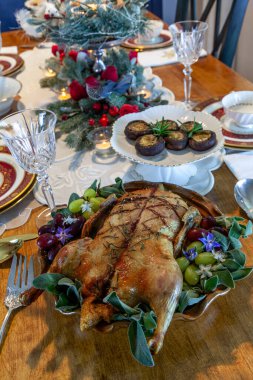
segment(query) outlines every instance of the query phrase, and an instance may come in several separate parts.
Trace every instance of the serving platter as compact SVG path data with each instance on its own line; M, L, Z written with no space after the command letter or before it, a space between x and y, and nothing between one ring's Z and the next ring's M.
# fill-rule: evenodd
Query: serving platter
M126 192L130 192L143 189L158 187L162 187L164 190L171 191L181 197L187 202L189 206L193 206L197 208L203 217L211 216L215 217L223 215L218 207L207 198L194 191L185 189L183 187L168 183L162 182L158 183L146 181L132 181L134 182L125 183L124 186ZM185 310L184 313L174 313L173 320L193 321L201 317L206 312L209 307L217 298L226 294L230 291L230 288L222 287L211 293L207 294L206 298L199 303ZM125 326L129 323L125 322L120 322L116 321L109 324L105 322L101 322L94 328L100 332L109 333ZM80 309L69 312L65 312L58 309L61 314L68 315L80 314ZM34 288L30 293L32 298L34 296ZM90 232L92 236L92 230Z
M3 146L0 146L0 214L8 210L13 207L28 195L32 190L36 182L36 176L32 174L26 172L17 164L15 160L10 153L7 147Z
M184 107L176 105L168 105L164 106L157 106L136 114L129 114L117 119L113 126L113 132L111 142L113 149L122 156L134 162L156 166L169 167L174 167L199 161L210 156L218 151L223 147L224 139L222 134L220 122L213 116L203 112L186 111ZM124 129L129 122L136 120L143 120L148 123L153 123L158 120L162 120L163 116L166 119L179 120L180 122L193 121L194 119L198 122L202 123L204 129L208 129L213 131L216 133L217 141L216 145L210 149L202 152L194 151L188 147L181 151L174 151L165 149L158 155L149 157L141 155L137 153L133 142L127 139L124 133Z
M222 133L224 137L224 146L228 148L236 149L241 150L249 150L253 149L253 128L242 128L226 116L221 102L222 97L217 97L215 98L211 98L204 102L199 103L194 109L196 111L200 111L205 112L212 115L218 119L222 124Z
M24 61L19 55L15 54L0 54L0 67L1 75L6 76L14 73L20 69L23 66L24 62Z

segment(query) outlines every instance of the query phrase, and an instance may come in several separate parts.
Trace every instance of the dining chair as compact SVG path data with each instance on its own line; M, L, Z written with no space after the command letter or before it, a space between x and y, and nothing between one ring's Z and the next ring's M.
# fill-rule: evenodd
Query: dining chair
M200 17L197 17L197 8L198 4L197 0L178 0L177 3L175 22L193 19L198 19L201 21L206 21L212 9L216 7L215 12L214 41L212 54L228 66L231 67L233 62L242 26L249 0L233 0L230 9L227 14L226 18L222 27L221 26L221 16L222 0L208 0L208 1ZM201 4L204 1L200 0Z

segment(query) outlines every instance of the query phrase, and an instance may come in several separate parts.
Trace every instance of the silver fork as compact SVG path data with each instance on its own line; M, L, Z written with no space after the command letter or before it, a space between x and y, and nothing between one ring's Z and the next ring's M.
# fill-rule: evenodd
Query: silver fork
M8 310L1 327L0 332L0 347L3 340L5 330L9 319L13 311L18 308L24 306L20 299L20 294L32 287L32 283L34 278L34 269L33 256L31 256L27 271L27 257L19 256L19 260L15 254L13 258L8 280L5 299L4 303ZM23 263L23 269L21 268ZM17 271L17 276L15 275Z

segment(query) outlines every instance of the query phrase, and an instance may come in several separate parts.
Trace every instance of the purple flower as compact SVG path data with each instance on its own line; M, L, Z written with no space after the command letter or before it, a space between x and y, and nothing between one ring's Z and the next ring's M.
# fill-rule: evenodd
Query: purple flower
M184 251L183 249L183 254L189 261L193 261L197 256L198 254L196 250L196 248L192 248L187 251Z
M206 252L212 252L215 248L219 248L221 247L219 243L215 241L215 238L213 234L212 233L208 233L202 238L197 239L199 240L204 244Z
M67 240L70 240L74 236L69 233L71 231L71 227L65 228L58 227L55 235L63 245L65 244Z

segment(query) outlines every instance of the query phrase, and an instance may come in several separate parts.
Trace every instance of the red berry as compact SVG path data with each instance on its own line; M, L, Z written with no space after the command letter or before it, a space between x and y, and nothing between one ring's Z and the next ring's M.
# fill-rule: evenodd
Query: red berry
M103 111L107 112L109 110L109 106L106 104L104 104L103 107Z
M113 106L109 108L109 113L112 117L116 117L114 116L118 115L119 111L119 108L115 106Z
M68 119L68 115L67 114L63 114L61 118L63 122L64 121Z
M203 234L207 234L208 232L208 231L202 228L193 228L189 230L187 234L187 239L192 242L194 242L198 240L198 239L203 237Z
M208 230L213 227L217 225L216 220L214 217L210 216L203 218L200 223L200 227L205 229Z
M104 127L108 126L109 122L108 118L106 114L103 114L101 118L99 120L100 125Z
M102 104L98 102L94 103L92 107L95 112L100 112L102 108Z
M40 235L37 240L37 244L39 247L40 248L44 250L48 250L54 246L59 242L56 236L52 234L48 233L43 233L45 234Z
M49 14L44 14L44 18L45 20L49 20L51 18Z
M88 122L88 123L90 126L94 126L95 124L95 120L92 118L90 118Z

